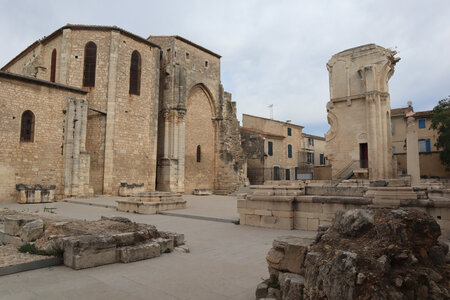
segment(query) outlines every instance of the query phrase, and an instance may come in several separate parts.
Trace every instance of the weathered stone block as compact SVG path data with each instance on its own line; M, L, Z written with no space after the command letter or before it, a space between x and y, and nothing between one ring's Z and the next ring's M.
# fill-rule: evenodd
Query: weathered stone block
M274 240L273 245L266 257L269 267L275 269L279 271L288 272L299 274L304 274L303 264L306 252L308 247L311 243L311 240L304 239L293 236L284 236L278 238Z
M268 293L268 286L265 282L261 282L263 283L258 284L255 294L257 300L262 299L267 297Z
M318 203L304 203L302 202L297 204L297 210L303 212L322 213L322 204Z
M303 290L305 283L305 278L300 275L292 273L282 273L280 272L278 277L283 300L303 300Z
M6 216L4 220L4 232L9 235L18 236L19 234L20 229L26 224L35 220L37 219L35 217L27 216Z
M270 210L253 210L255 211L251 214L254 214L264 216L272 216L272 211Z
M134 246L128 246L117 249L118 255L119 260L124 263L128 263L141 260L148 259L160 256L161 252L159 244L155 242L152 243L142 244Z
M116 244L114 238L110 236L94 235L86 235L82 236L76 236L63 239L64 255L64 264L74 269L81 269L98 266L106 264L114 263L117 261L116 252Z
M173 239L174 243L174 247L178 247L179 246L184 245L184 234L169 232L160 231L159 234L160 232L161 237L166 238Z
M160 245L160 253L173 252L174 246L174 240L170 238L158 238L156 239L152 240Z
M294 216L294 212L292 211L283 211L273 210L272 213L273 216L287 218L293 218Z
M256 214L255 211L256 211L255 209L245 208L238 208L237 210L239 214Z
M245 215L245 225L256 226L260 226L261 220L261 216L257 215Z
M64 264L67 266L77 270L109 264L117 262L116 247L110 248L94 250L87 251L80 254L75 254L72 252L64 251Z
M31 222L26 223L19 231L20 238L25 242L31 242L37 239L43 234L44 230L44 223L42 219L38 219Z
M237 208L247 208L247 200L243 200L239 199L237 201Z
M312 231L318 230L317 229L319 225L320 221L320 219L318 218L308 218L307 223L307 230Z

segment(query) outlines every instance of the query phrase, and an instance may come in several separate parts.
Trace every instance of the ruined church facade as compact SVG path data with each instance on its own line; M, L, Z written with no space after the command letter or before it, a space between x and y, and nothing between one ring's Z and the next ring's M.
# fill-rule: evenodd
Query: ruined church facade
M239 127L231 94L224 92L220 79L220 56L183 38L176 36L142 38L117 27L75 25L66 25L48 36L34 43L1 69L0 105L11 110L3 109L0 113L2 152L0 159L0 178L8 178L7 183L0 186L1 201L11 201L17 196L17 185L54 185L56 196L85 196L95 194L117 195L120 185L144 187L145 191L166 191L190 193L196 189L205 189L222 193L227 193L237 188L242 181L242 156L240 148ZM22 138L27 110L31 112L32 140ZM58 154L41 155L50 142L59 149ZM17 90L22 103L17 106L11 93L12 88ZM59 174L58 176L29 176L32 171ZM41 107L53 107L50 113L38 113ZM18 157L13 161L9 158Z

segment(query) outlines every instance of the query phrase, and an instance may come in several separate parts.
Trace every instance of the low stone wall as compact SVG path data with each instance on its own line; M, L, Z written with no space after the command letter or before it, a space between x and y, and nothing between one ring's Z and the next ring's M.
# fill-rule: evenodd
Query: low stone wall
M251 186L252 194L246 197L248 199L238 199L238 212L240 215L240 224L245 225L282 229L294 229L294 216L293 203L295 199L295 196L304 194L304 188L286 186L284 187L258 186Z
M441 227L443 236L450 239L450 199L446 190L440 190L440 194L437 190L417 189L405 187L358 187L354 188L344 187L309 187L251 186L251 193L238 199L238 211L240 215L240 224L261 227L283 229L316 230L321 225L330 225L336 211L360 208L365 206L414 208L424 211L433 216Z
M186 201L182 200L171 202L149 202L140 200L132 199L127 200L118 200L117 203L118 203L117 210L119 211L135 213L142 214L155 214L161 211L171 210L178 209L182 209L186 208Z
M130 196L124 197L123 200L117 200L118 205L117 208L118 211L129 212L141 214L155 214L161 211L178 209L182 209L186 208L186 201L182 199L182 195L177 193L167 192L131 192L128 190L127 194Z

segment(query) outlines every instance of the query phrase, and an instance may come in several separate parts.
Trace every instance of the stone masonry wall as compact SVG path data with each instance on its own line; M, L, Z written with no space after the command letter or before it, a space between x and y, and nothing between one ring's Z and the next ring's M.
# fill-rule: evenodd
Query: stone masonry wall
M84 94L53 87L0 77L0 141L1 145L0 158L0 202L12 202L16 200L16 184L22 183L27 184L35 184L56 185L56 197L61 197L64 191L64 166L63 155L65 110L68 98L85 98ZM22 113L27 110L32 111L35 117L34 134L34 142L20 142L21 121Z
M114 30L74 29L66 28L56 37L47 42L41 44L34 50L13 64L8 70L12 72L33 75L29 66L39 64L37 77L44 80L50 80L51 56L53 49L57 49L56 82L88 90L89 106L107 114L89 111L87 133L86 149L91 155L91 179L96 193L117 194L120 182L144 183L148 191L155 190L156 170L156 158L159 68L159 49ZM84 56L85 46L90 40L97 45L95 87L83 87ZM129 78L131 55L135 49L141 54L141 84L140 95L129 95Z

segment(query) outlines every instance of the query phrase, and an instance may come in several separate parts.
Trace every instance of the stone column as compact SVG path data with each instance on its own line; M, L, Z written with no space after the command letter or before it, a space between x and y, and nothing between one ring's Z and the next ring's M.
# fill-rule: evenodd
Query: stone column
M419 156L418 141L418 137L416 129L416 123L414 117L409 117L407 120L407 172L411 177L411 186L420 186L420 173Z
M73 121L75 117L75 99L69 99L67 103L66 116L65 114L64 147L63 149L64 153L64 195L70 196L72 191L73 160L72 160L74 141L74 126Z
M112 31L110 44L109 63L108 81L107 90L107 110L106 123L105 146L104 176L103 193L106 194L113 194L114 187L113 186L114 153L114 133L115 117L116 95L117 75L120 40L120 33L117 31Z
M178 192L180 192L184 191L184 183L185 157L185 117L186 111L184 110L179 110L178 113Z

